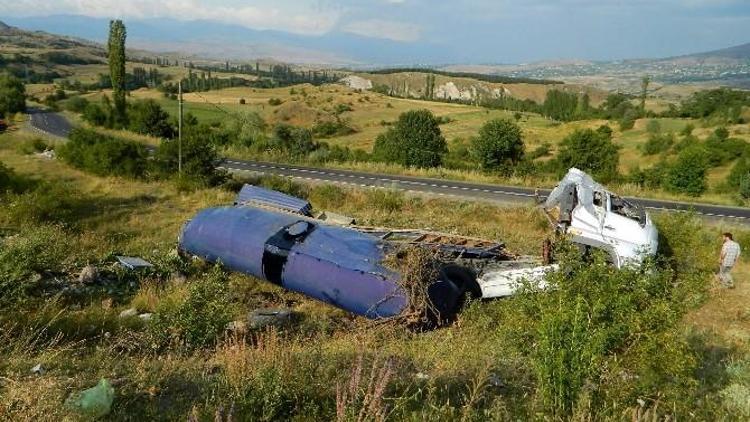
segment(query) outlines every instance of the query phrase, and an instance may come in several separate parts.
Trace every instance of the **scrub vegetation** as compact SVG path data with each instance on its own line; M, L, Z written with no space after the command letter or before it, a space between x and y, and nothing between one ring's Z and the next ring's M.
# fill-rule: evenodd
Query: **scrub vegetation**
M505 300L469 302L456 321L434 331L414 332L399 324L376 324L267 283L177 256L174 248L181 224L200 208L232 202L233 193L223 187L183 189L179 182L104 175L26 153L21 145L34 141L21 133L0 134L2 198L0 252L0 413L11 420L79 418L74 410L62 405L68 396L107 378L116 389L110 420L128 419L134 415L148 419L209 420L231 414L234 420L488 420L571 419L619 420L631 418L729 420L745 418L750 387L747 302L750 290L744 283L729 292L711 288L717 236L725 227L709 227L687 215L658 215L662 252L642 270L614 270L598 255L585 264L562 248L556 251L563 268L548 280L555 288L542 293L530 284L521 295ZM385 190L359 190L330 186L302 185L274 177L246 180L308 198L316 208L356 216L363 225L425 228L501 240L517 253L536 254L548 232L546 220L535 209L419 198ZM257 328L242 324L250 310L262 307L291 307L298 316L288 326ZM115 254L141 256L156 265L145 272L126 271L112 263ZM148 320L120 314L130 308L153 315ZM739 241L750 247L750 232L734 229ZM94 280L79 275L92 264L97 270ZM747 276L749 267L743 261L738 272ZM26 209L47 210L30 215ZM39 363L43 372L30 372Z

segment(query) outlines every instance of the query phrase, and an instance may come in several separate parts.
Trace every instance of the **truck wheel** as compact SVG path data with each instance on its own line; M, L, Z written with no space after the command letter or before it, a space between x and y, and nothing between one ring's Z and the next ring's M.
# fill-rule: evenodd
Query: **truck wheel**
M472 299L476 299L481 298L481 290L476 280L475 274L468 268L453 264L444 266L441 270L441 279L452 282L459 290L462 296Z

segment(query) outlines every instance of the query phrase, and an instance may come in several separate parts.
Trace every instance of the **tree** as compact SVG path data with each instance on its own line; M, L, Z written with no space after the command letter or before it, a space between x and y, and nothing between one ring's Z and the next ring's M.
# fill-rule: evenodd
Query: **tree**
M588 129L578 129L567 137L561 142L561 148L556 160L558 169L562 174L572 167L591 173L594 177L604 182L610 181L616 178L618 174L617 170L619 161L619 154L617 146L612 141L612 130L607 126L602 126L596 130Z
M25 87L21 79L18 78L9 74L4 73L0 75L0 117L7 116L17 112L21 112L25 111L25 99L26 101Z
M278 123L273 129L273 142L281 149L293 155L304 155L316 149L311 130L305 128L293 126L285 123Z
M108 44L108 56L110 72L110 77L113 89L114 115L115 124L119 126L125 126L127 121L126 98L126 79L125 62L126 60L125 51L126 29L121 20L114 20L110 22L110 28Z
M520 162L524 155L524 145L521 128L514 122L504 119L494 119L489 121L480 129L479 136L473 139L472 144L473 151L482 167L489 170L508 169Z
M669 168L665 181L665 187L672 192L683 193L693 196L699 196L707 189L706 174L709 167L709 152L704 148L700 146L693 146L685 149L680 153L675 164Z
M645 116L645 105L648 92L648 88L650 83L650 78L649 76L645 76L642 78L641 87L640 110L641 114Z
M83 109L83 119L89 123L95 126L105 126L108 121L108 116L102 107L94 103L90 103Z
M436 167L441 165L443 156L448 152L446 140L442 135L439 126L439 122L429 110L413 110L401 114L396 124L377 137L373 150L376 160L409 166L424 167Z
M155 101L151 99L137 101L132 104L129 113L129 129L135 132L162 138L170 138L174 137L175 129L169 121L169 114Z
M187 115L183 123L182 158L182 171L185 176L206 186L216 186L226 181L226 172L216 169L216 163L219 158L214 144L209 140L213 138L212 128L204 124L200 124L191 115ZM178 150L179 146L177 140L163 140L153 156L152 167L154 174L161 178L170 178L178 174Z

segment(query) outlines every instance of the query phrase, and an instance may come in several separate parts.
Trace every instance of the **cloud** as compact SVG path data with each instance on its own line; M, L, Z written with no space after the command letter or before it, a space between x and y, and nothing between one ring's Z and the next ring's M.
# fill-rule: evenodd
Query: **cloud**
M212 20L229 24L234 24L256 29L274 29L303 34L322 34L331 30L340 19L341 12L334 8L300 6L299 2L263 0L254 2L250 5L245 2L234 3L229 1L213 2L193 0L61 0L53 1L23 0L0 0L0 13L19 16L39 16L59 14L74 14L95 17L120 18L150 18L167 17L182 20Z
M359 20L348 23L341 27L341 31L374 38L390 39L389 40L405 42L413 42L419 40L421 32L421 28L413 24L377 19L370 19L366 20Z

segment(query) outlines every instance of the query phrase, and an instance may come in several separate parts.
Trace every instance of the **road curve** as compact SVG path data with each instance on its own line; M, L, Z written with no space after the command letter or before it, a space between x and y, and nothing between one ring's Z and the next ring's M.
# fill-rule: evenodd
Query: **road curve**
M29 114L30 118L29 122L32 128L50 135L64 138L67 137L72 129L72 126L68 120L61 114L37 109L30 109Z
M257 173L270 174L310 181L344 184L363 187L387 187L419 193L443 196L452 196L464 199L499 202L522 202L529 203L545 197L550 191L546 189L537 189L522 187L491 185L442 179L425 178L408 176L381 174L295 165L233 159L229 158L222 161L219 167L232 171L247 171ZM750 223L750 208L690 203L644 198L627 198L642 204L646 209L662 211L691 211L707 217L733 220L743 223ZM55 136L67 137L72 127L65 117L57 113L32 110L30 122L33 128Z

